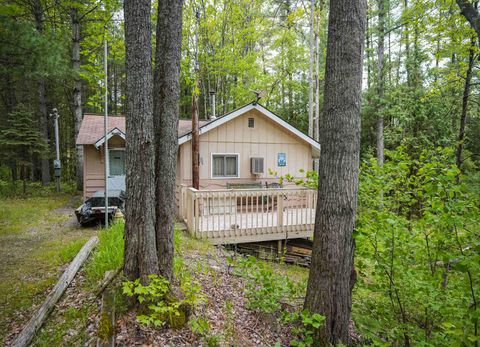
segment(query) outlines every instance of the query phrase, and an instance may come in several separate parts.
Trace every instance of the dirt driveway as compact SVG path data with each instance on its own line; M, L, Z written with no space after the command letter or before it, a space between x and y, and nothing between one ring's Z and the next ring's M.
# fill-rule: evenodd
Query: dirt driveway
M82 228L78 226L74 213L74 208L80 203L78 198L66 195L58 196L5 199L0 199L0 345L2 345L5 337L22 326L45 298L49 290L57 281L65 265L73 258L89 237L96 233L95 228Z

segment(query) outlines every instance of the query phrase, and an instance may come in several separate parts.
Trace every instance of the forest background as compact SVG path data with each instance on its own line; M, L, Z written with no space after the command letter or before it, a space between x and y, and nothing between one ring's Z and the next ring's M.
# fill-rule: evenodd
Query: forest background
M425 345L452 344L478 345L480 249L479 211L480 175L480 93L478 36L461 12L456 0L369 0L364 71L361 144L362 163L357 227L355 231L358 279L354 294L353 317L363 336L379 344L395 341L407 345L421 342ZM81 187L81 176L77 175L81 154L74 144L83 113L102 113L104 89L108 88L110 114L120 115L124 113L125 70L122 3L118 1L86 1L19 0L1 2L0 11L0 190L2 195L16 194L19 179L46 185L52 180L54 151L52 109L57 108L60 115L60 142L63 180ZM321 122L324 65L325 61L328 3L321 1L306 1L219 0L215 1L185 1L184 8L180 115L190 119L193 90L198 80L200 119L208 118L213 107L209 92L215 90L217 114L223 114L254 100L253 90L266 90L261 103L304 132L319 136L309 125L309 114ZM108 85L103 84L103 40L108 40ZM198 74L195 59L198 55Z

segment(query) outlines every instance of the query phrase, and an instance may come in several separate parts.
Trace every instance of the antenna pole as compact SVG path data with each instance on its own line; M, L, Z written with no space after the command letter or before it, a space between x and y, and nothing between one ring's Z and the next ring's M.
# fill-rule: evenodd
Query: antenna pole
M105 90L104 123L104 136L105 140L104 144L105 154L104 164L105 170L105 227L107 230L109 224L108 199L109 196L108 191L108 185L109 163L108 140L107 136L108 134L108 68L107 61L108 57L107 40L106 32L105 30L104 47L104 63L105 81L104 79L105 86Z
M198 34L200 17L200 13L198 9L196 11L197 28L195 38L195 42L196 46L195 51L194 67L195 81L193 94L192 101L192 184L193 188L198 189L200 188L199 183L199 132L198 99L198 72L199 68L198 63Z

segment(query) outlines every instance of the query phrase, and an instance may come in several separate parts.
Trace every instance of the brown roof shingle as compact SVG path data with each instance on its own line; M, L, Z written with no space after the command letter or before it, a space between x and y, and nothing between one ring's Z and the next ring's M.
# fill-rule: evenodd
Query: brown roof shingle
M104 115L85 114L76 141L76 145L86 145L93 144L104 136ZM115 128L117 128L125 133L125 116L109 116L108 121L109 131ZM185 135L191 131L191 120L185 120L179 120L178 131L178 137ZM199 121L199 127L207 123L207 121Z

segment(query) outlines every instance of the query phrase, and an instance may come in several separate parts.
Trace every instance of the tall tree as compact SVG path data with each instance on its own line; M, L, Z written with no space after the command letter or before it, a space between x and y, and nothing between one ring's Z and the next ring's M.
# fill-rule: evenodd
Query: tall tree
M458 140L456 151L456 165L460 171L462 162L462 153L464 145L465 137L465 132L467 120L467 114L472 80L474 63L475 61L475 40L472 39L471 46L469 52L468 63L466 73L463 94L462 99L462 103L459 129Z
M126 60L126 189L127 194L125 236L125 249L124 270L127 277L132 280L141 277L144 281L149 274L158 273L158 264L156 247L155 224L155 160L152 89L153 89L152 62L151 31L150 17L151 9L150 0L125 0L124 5Z
M156 144L156 162L155 166L156 178L156 229L158 260L161 275L169 279L173 279L173 261L174 251L173 244L174 222L176 207L176 169L178 146L178 129L180 90L180 72L182 33L182 0L160 0L158 4L156 39L154 91L154 115L155 133L157 137Z
M45 78L41 75L38 80L38 106L40 129L42 135L48 144L48 118L46 102L46 93ZM36 30L41 36L44 31L44 21L45 15L43 5L40 0L34 0L32 4L32 10L35 21ZM48 157L45 153L41 159L41 172L42 184L46 186L50 183L50 169Z
M326 317L325 324L315 332L315 344L321 346L336 345L340 343L349 344L349 328L352 299L351 295L356 275L354 269L354 241L352 236L356 215L358 184L360 140L360 111L362 92L362 72L367 4L365 0L330 1L324 97L323 118L320 124L320 142L322 150L319 166L319 182L312 259L304 307L312 312L318 312Z
M309 102L308 125L308 135L313 138L314 136L314 81L313 77L314 71L314 62L315 56L314 47L315 39L314 35L315 17L315 0L310 0L310 18L309 47L310 45L309 54L309 76L308 74L309 82Z
M377 0L378 8L378 36L377 59L377 92L378 104L377 113L378 111L377 120L376 152L379 166L383 166L384 160L384 121L383 108L385 84L384 62L385 42L385 4L386 0Z
M468 0L455 0L460 8L462 14L468 21L477 34L479 43L480 43L480 14L478 9L478 5L479 1L476 0L472 2Z
M75 138L77 137L79 132L81 123L83 118L82 105L82 83L79 75L80 71L80 57L81 25L78 7L74 3L70 10L70 14L72 31L72 63L73 71L75 75L74 79L73 98L73 107L75 130ZM83 146L76 146L75 155L76 153L76 182L77 190L83 190Z

